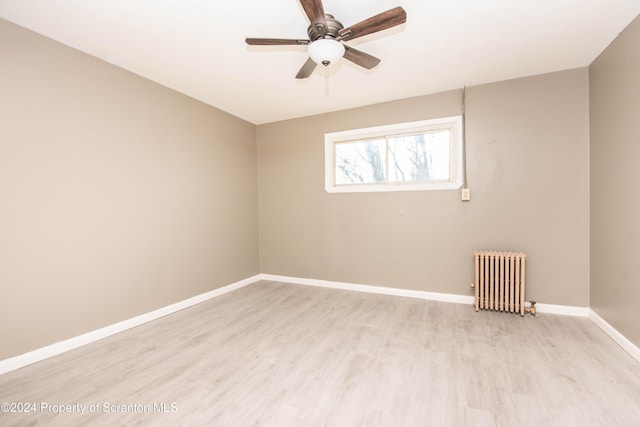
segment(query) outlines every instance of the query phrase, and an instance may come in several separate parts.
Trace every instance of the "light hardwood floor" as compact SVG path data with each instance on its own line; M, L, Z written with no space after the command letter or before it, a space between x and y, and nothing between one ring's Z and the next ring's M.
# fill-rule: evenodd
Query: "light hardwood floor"
M0 376L0 402L28 402L37 404L37 412L28 414L0 413L0 426L53 425L327 426L640 426L640 365L587 319L543 314L535 318L489 312L476 313L471 306L271 282L259 282L180 312L42 362ZM42 404L85 404L85 414L69 413L57 415L42 409ZM135 413L130 406L123 409L111 405L140 405ZM157 412L163 402L167 412Z

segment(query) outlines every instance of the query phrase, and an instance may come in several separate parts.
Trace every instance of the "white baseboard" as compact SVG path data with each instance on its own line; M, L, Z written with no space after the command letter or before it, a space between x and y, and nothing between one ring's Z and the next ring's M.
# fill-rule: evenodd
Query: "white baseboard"
M7 359L0 361L0 375L82 346L96 341L176 312L240 288L259 281L259 274L234 283L187 299L135 317L74 337Z
M268 274L259 274L261 280L279 281L289 283L354 291L406 297L463 304L474 304L474 296L402 289L369 285L301 278ZM589 307L582 307L568 306L549 304L536 304L536 308L539 313L555 314L586 317L589 315Z
M570 306L540 303L536 303L535 307L537 312L542 313L563 315L567 316L588 317L590 309L588 307Z
M589 312L589 316L594 323L599 327L608 335L623 349L633 357L636 361L640 362L640 348L631 342L612 326L601 317L594 311L590 308Z
M466 304L473 304L474 300L473 296L423 291L403 289L361 284L301 278L268 274L259 274L260 280L276 281L304 285L346 290L369 293L415 298L429 300L448 302Z

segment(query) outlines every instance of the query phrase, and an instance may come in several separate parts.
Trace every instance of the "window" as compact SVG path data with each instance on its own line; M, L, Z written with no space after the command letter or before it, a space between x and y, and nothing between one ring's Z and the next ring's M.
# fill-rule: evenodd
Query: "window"
M331 192L413 191L418 190L456 189L462 185L462 116L444 118L325 134L325 190Z

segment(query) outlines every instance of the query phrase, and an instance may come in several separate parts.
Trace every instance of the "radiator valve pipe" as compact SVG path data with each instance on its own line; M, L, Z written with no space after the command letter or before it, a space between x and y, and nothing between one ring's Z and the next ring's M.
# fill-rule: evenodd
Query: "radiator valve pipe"
M536 316L536 306L535 308L536 301L529 301L529 304L531 304L527 307L525 307L525 312L530 314L532 316Z

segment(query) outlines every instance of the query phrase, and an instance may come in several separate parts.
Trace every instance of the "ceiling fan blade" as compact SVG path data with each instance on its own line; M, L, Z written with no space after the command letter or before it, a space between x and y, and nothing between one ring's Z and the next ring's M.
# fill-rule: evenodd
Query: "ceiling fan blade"
M301 79L308 78L312 73L316 67L317 64L310 58L308 58L304 65L303 65L296 76L296 79Z
M367 69L371 69L380 63L380 59L361 51L346 45L345 45L345 51L344 58L362 67Z
M299 0L311 24L315 27L318 32L322 35L326 32L327 24L323 7L322 0Z
M246 38L245 42L249 45L308 45L310 42L310 40L296 39L288 39L266 38Z
M343 29L339 31L339 39L344 40L349 40L369 34L380 31L402 24L406 22L406 11L401 7L397 7L369 18L359 23Z

